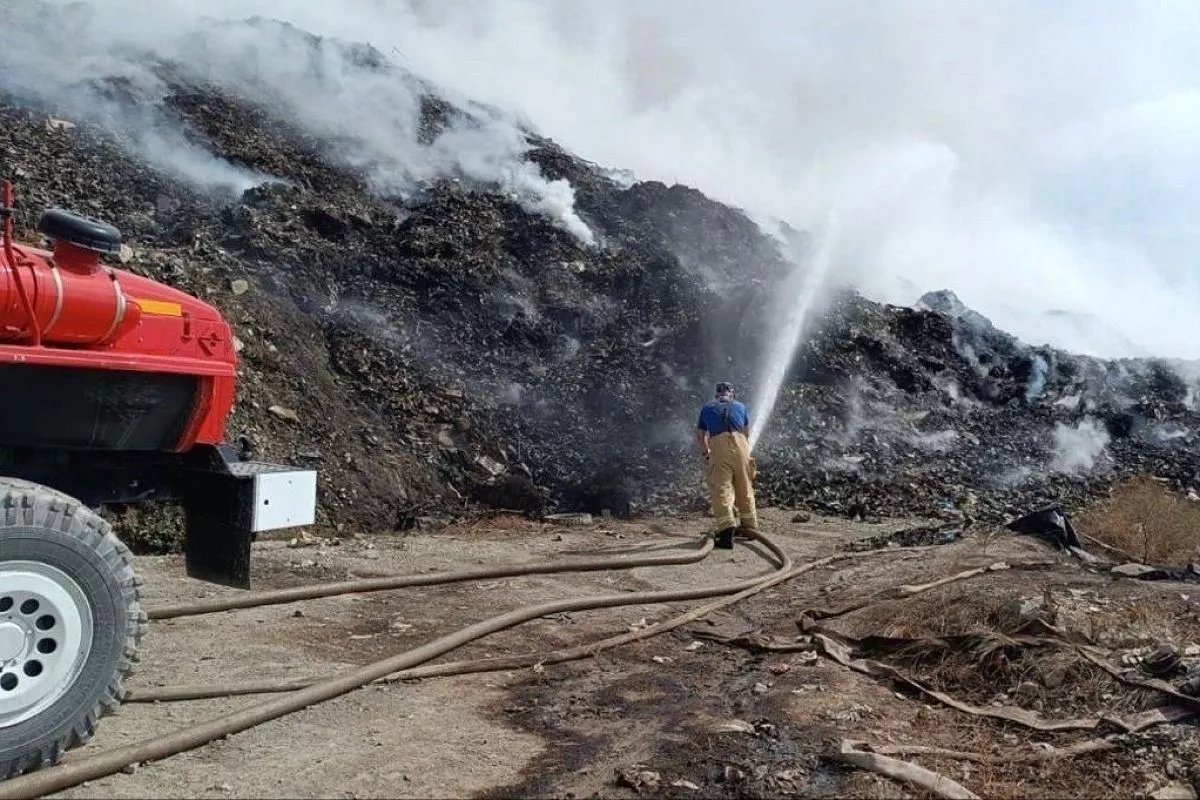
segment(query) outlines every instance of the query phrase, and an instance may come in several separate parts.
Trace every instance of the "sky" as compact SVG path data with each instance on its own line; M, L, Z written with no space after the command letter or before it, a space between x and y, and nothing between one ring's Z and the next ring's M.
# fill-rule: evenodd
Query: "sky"
M1103 356L1151 355L1200 359L1200 87L1200 2L1177 0L742 0L608 0L592 3L545 0L342 0L334 4L273 0L95 0L102 13L84 34L101 51L116 42L178 52L203 14L227 20L255 13L284 19L315 33L369 42L417 73L455 92L511 110L586 159L633 171L638 178L690 184L761 219L813 230L835 212L840 230L830 273L875 299L911 305L926 291L947 288L1001 327L1027 340ZM502 174L533 205L557 215L584 240L569 192L512 169L513 142L494 132L492 141L456 141L444 161L481 174ZM302 118L328 126L331 122L303 104L321 102L289 71L289 53L266 49L259 60L298 89L290 94ZM386 113L363 92L348 89L338 119L366 120ZM411 165L412 151L389 153L391 165ZM389 147L382 129L372 145L375 155Z

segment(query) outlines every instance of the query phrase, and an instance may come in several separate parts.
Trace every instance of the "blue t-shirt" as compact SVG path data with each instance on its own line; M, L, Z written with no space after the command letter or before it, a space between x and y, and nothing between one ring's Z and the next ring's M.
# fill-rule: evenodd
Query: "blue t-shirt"
M727 431L740 432L744 433L749 423L749 416L747 408L742 402L735 400L724 401L714 400L705 404L701 409L697 426L697 430L706 430L711 437Z

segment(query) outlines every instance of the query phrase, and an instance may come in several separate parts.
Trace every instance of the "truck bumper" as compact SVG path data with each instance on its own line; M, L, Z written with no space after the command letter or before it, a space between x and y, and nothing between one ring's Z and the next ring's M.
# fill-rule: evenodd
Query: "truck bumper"
M316 493L316 472L260 462L222 458L204 468L190 471L185 481L183 501L186 523L186 570L190 577L222 585L240 588L249 588L251 544L259 532L310 525L315 521Z

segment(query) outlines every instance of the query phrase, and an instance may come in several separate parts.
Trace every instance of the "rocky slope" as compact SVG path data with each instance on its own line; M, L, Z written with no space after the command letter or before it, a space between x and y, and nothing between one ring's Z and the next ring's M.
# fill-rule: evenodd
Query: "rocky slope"
M490 181L462 164L435 171L409 170L403 188L380 181L379 163L257 88L216 78L188 62L133 54L157 87L149 107L138 77L91 75L86 97L103 99L106 117L90 113L88 102L56 102L17 80L0 78L0 172L18 181L20 226L29 234L42 207L63 204L121 227L134 254L124 267L196 293L227 313L244 348L239 401L229 434L251 436L261 457L317 467L322 521L353 529L404 530L426 517L449 517L479 503L534 512L555 508L624 514L694 505L703 494L700 468L691 439L696 410L717 379L735 380L750 397L770 329L764 312L794 269L779 239L766 235L743 214L684 186L630 182L527 131L516 180ZM1075 498L1131 471L1160 474L1188 489L1197 483L1192 389L1182 365L1101 362L1016 342L945 294L928 295L922 310L884 306L847 294L831 304L797 355L771 426L758 448L762 500L852 515L934 511L965 502L985 516L1000 516L1052 497ZM375 50L311 37L287 25L256 19L237 31L282 40L352 79L396 82L414 98L411 159L442 154L450 138L489 125L488 109L449 102ZM112 123L112 109L150 108L203 157L258 184L237 193L188 179L147 155L147 144ZM550 197L522 191L557 180L573 189L573 214L554 213Z

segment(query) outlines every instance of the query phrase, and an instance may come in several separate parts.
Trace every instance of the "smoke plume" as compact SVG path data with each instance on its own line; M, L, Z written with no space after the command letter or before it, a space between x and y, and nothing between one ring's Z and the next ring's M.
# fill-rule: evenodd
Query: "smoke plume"
M1095 467L1097 459L1104 453L1110 438L1108 433L1092 419L1085 419L1073 428L1060 423L1055 426L1053 433L1054 449L1051 470L1069 474L1080 474L1088 472Z
M334 158L364 171L379 194L404 197L443 177L500 187L530 212L549 216L586 245L596 244L592 232L575 212L573 189L564 181L549 181L523 156L530 146L516 119L457 96L451 88L434 86L401 66L402 56L390 56L361 42L324 37L281 20L246 16L253 3L222 8L220 3L191 10L181 5L115 0L65 6L40 2L5 12L6 47L0 49L0 91L105 125L158 168L203 187L242 191L272 178L233 166L186 139L181 127L161 105L170 91L162 73L168 72L174 85L192 83L199 89L212 86L268 109L326 144ZM432 98L451 102L457 108L434 122L426 104Z
M1035 354L1032 359L1031 373L1026 386L1025 398L1026 402L1031 403L1037 400L1043 394L1049 371L1049 364L1041 354Z
M250 0L94 0L98 14L60 36L6 25L0 80L55 95L79 76L141 50L180 60L220 81L275 99L308 128L344 138L347 155L371 163L382 186L404 185L447 170L502 183L528 206L553 216L586 242L590 236L573 211L571 187L546 181L518 158L523 145L510 118L483 113L432 148L413 147L413 87L298 49L293 36L242 27L216 37L199 35L213 23L260 15L286 20L311 33L365 43L453 94L512 110L587 159L632 170L639 178L684 182L757 215L811 231L835 207L848 243L835 270L875 299L912 304L926 290L947 288L1021 340L1099 355L1200 356L1200 279L1190 262L1200 245L1200 62L1193 56L1200 20L1192 1L1098 4L1084 0L964 4L956 0L844 0L837 2L670 0L563 4L549 0L344 0L335 4ZM41 59L37 84L20 74L32 57Z

